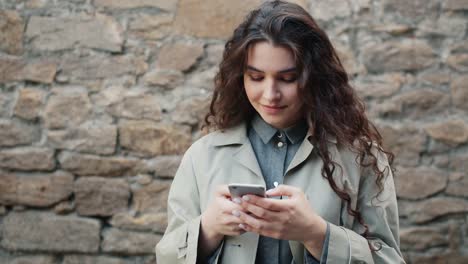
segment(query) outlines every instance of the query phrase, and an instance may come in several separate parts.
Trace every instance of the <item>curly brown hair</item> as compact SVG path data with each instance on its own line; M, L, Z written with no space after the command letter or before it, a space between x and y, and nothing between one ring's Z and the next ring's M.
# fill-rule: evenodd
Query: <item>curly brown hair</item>
M327 137L335 137L338 145L348 147L357 154L356 162L363 168L371 168L380 194L383 189L383 182L393 162L393 153L382 149L382 137L375 127L366 117L364 104L358 97L349 83L348 76L327 35L304 9L298 5L281 1L267 1L258 8L250 12L246 18L234 31L233 35L227 42L215 81L215 87L209 113L205 118L204 128L211 130L223 130L251 120L255 112L247 97L244 87L243 76L246 66L248 50L254 43L261 41L269 41L272 45L290 48L296 62L299 75L298 82L299 90L305 107L304 116L308 123L312 136L311 140L316 147L318 156L323 160L322 176L327 179L332 189L346 204L348 213L357 219L365 229L363 236L369 239L368 227L364 221L358 208L351 208L351 197L345 190L338 187L333 176L337 168L343 173L341 166L333 160L327 145ZM378 167L376 153L372 150L375 146L388 157L389 167L382 169Z

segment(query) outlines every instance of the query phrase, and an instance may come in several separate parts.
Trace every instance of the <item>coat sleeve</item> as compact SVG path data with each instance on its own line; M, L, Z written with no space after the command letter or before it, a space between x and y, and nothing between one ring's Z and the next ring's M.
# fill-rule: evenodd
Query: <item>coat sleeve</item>
M392 172L391 171L385 154L378 151L376 154L380 171L385 168L388 173L384 179L383 186L383 190L377 197L378 189L374 176L361 176L357 201L357 207L360 211L364 221L369 226L369 241L372 246L378 250L372 251L369 246L367 239L359 234L364 230L357 220L354 220L353 227L348 228L330 223L330 235L328 249L328 263L365 263L388 264L405 263L399 248L399 222L396 195Z
M200 208L200 199L199 192L192 160L192 148L189 148L185 154L177 171L171 186L168 198L168 226L163 237L156 246L156 258L158 264L171 264L180 263L195 264L197 259L197 253L201 211Z

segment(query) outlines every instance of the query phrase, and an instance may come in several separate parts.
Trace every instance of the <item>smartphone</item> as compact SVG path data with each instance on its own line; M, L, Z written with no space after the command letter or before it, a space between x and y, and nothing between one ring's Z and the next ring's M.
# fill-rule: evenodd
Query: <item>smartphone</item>
M247 184L233 183L228 185L229 190L232 197L241 197L248 194L255 195L263 197L265 197L265 187L261 185L255 184Z

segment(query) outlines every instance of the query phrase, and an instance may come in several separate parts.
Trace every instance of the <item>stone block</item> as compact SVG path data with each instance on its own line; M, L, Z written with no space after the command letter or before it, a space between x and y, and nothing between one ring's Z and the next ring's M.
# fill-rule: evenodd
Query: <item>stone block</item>
M29 147L21 147L10 149L0 150L0 168L12 169L16 170L27 171L34 170L49 171L55 169L55 160L54 156L55 152L54 150L45 148Z
M397 169L398 172L395 178L395 184L397 192L397 196L401 198L410 199L422 199L441 191L444 190L447 185L447 179L448 177L447 172L427 167L411 168L401 168L401 167Z
M34 120L38 118L43 105L44 104L44 100L46 96L46 92L42 90L33 88L23 88L18 93L18 98L14 107L14 114L17 116L27 120Z
M175 43L169 43L162 46L158 53L157 64L157 68L169 69L174 70L182 71L186 71L192 67L203 54L204 50L202 44L198 43L186 43L179 42Z
M458 77L453 80L450 87L451 89L452 100L454 104L457 108L463 109L468 111L468 76L464 75L459 77Z
M15 55L20 55L23 51L23 43L22 45L24 23L22 19L19 14L15 11L9 10L0 10L0 51Z
M459 119L453 119L451 120L447 120L434 123L427 125L425 129L430 136L436 140L440 141L453 147L468 142L468 126L463 120Z
M155 246L161 238L162 236L146 232L145 233L130 231L126 231L112 228L103 231L103 239L101 248L103 252L114 253L129 255L133 255L154 254L154 250Z
M5 147L9 147L13 146L30 144L38 140L40 136L40 132L39 127L25 123L13 120L0 119L0 146Z

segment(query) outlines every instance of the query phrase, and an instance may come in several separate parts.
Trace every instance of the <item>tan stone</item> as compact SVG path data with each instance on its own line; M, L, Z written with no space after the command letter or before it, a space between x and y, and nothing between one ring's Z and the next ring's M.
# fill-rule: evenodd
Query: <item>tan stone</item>
M455 214L464 214L468 212L468 201L464 199L444 197L437 197L413 203L408 207L409 212L408 213L409 219L410 221L418 224L427 222L440 217Z
M178 123L191 125L195 125L203 122L205 116L209 111L209 107L211 102L211 98L207 97L192 97L194 98L189 98L179 103L174 111L171 115L172 120Z
M46 6L48 0L29 0L25 3L25 7L31 9L37 9L42 8Z
M123 259L117 257L103 256L97 256L75 255L67 255L65 256L64 256L62 264L125 264L129 263L127 262Z
M74 177L70 174L62 171L58 171L52 174L33 174L35 175L25 174L1 173L2 181L0 181L0 203L10 205L22 205L40 207L46 207L54 204L68 198L72 193L73 183Z
M412 258L412 262L410 263L417 264L425 264L429 263L436 264L444 264L448 263L453 264L466 264L468 261L468 256L461 255L458 251L453 253L445 253L441 254L437 253L434 255L422 255Z
M452 146L456 146L464 143L468 141L468 126L463 120L459 119L454 119L450 120L447 120L427 125L425 129L428 134L433 138L440 141Z
M455 16L450 16L442 15L437 19L429 18L420 23L418 27L417 36L431 36L433 35L438 36L446 36L457 37L464 34L467 28L466 20L459 18Z
M421 89L417 90L413 90L396 96L391 100L396 104L398 104L401 111L400 113L402 117L415 119L429 116L435 113L442 113L447 110L447 109L450 104L449 96L444 93L435 90L429 89Z
M426 167L412 168L401 168L401 167L397 169L398 172L395 178L395 185L397 192L397 196L401 198L410 199L420 199L425 198L431 195L441 191L445 188L447 184L447 180L448 176L446 172L436 169Z
M92 110L92 106L85 88L79 87L61 87L61 90L56 89L52 95L50 95L45 108L44 115L45 126L51 129L61 129L80 125L82 123L89 118Z
M2 238L1 245L8 250L36 251L64 253L66 252L89 253L95 253L99 251L101 225L98 220L71 216L59 216L46 212L28 211L26 212L13 212L9 214L3 219L2 228Z
M435 53L431 46L426 41L405 39L401 41L385 42L381 44L374 44L363 48L363 52L362 59L368 71L372 72L399 71L404 70L420 70L431 66L435 61Z
M53 256L48 256L42 255L44 256L38 255L34 255L36 256L21 256L15 257L11 256L11 257L8 261L4 262L3 263L1 258L0 257L0 262L2 263L15 264L53 264L57 263L57 258Z
M39 117L40 111L43 105L46 94L46 92L42 90L33 88L27 88L19 90L18 98L16 104L14 108L14 114L19 117L29 120L33 120Z
M157 8L172 12L175 12L177 5L177 0L121 0L117 1L113 0L95 0L94 3L97 7L103 7L115 9L123 9L146 8Z
M56 214L61 215L68 214L74 211L75 209L75 203L67 200L68 201L63 201L54 206L53 210Z
M468 76L464 75L454 79L451 84L451 90L452 100L454 104L457 108L468 110Z
M123 43L122 30L120 25L111 17L97 13L95 16L70 16L65 18L32 16L29 20L26 32L26 37L30 39L32 48L41 51L55 51L71 49L77 46L82 47L92 48L114 52L121 52Z
M143 78L146 85L151 86L155 86L162 87L166 89L173 89L182 83L184 79L184 75L179 71L171 70L157 69L147 73Z
M103 157L92 155L79 154L65 151L60 153L58 159L62 168L77 175L84 176L94 175L101 176L124 176L133 174L137 168L139 164L138 160L134 159L119 157Z
M79 215L88 216L111 216L122 211L127 211L128 202L130 195L130 191L127 181L120 179L108 179L96 177L88 177L84 178L81 178L76 181L74 187L76 206L76 210Z
M405 125L400 127L381 124L376 124L383 138L384 146L392 151L396 156L395 160L395 164L402 165L411 166L415 166L419 163L420 155L424 150L425 146L426 139L426 135L420 130L412 126Z
M4 10L0 10L0 51L3 51L9 54L18 55L23 52L23 47L22 43L24 23L22 19L16 11Z
M196 0L179 0L178 8L175 23L175 27L178 32L184 34L188 34L203 38L226 38L232 34L236 26L242 21L249 11L258 6L262 2L259 0L242 0L238 1L208 0L202 1Z
M431 247L442 246L447 246L449 242L447 237L448 227L446 224L441 226L414 227L406 228L402 228L400 231L400 246L402 250L422 250L427 249Z
M55 168L54 150L50 149L33 147L22 147L20 148L16 148L10 149L0 150L0 167L3 168L28 171L29 170L51 170Z
M140 75L147 71L148 66L144 58L130 55L122 55L109 57L100 55L92 55L94 56L78 57L74 57L70 56L63 59L60 66L61 70L60 77L69 79L70 81L79 80L112 79L126 75Z
M39 139L40 135L40 131L38 127L25 123L12 120L4 120L0 119L0 146L12 146L29 144Z
M402 0L384 0L384 10L389 13L395 12L408 19L415 20L426 17L432 13L437 11L438 5L438 1L430 0L414 0L410 1Z
M468 197L468 173L467 175L465 170L465 175L461 174L462 177L460 179L452 180L449 183L445 192L451 195L463 197Z
M170 34L172 30L172 23L175 17L171 14L164 14L152 15L142 14L130 21L129 26L130 34L134 36L139 37L150 40L158 40L163 38Z
M174 177L179 166L182 158L182 156L177 156L171 155L173 156L159 156L153 159L148 161L148 165L149 170L154 171L157 176L161 177L172 178Z
M184 84L186 85L184 86L190 87L194 89L198 88L207 90L211 90L210 91L214 89L214 80L215 76L219 69L215 66L200 72L192 72L189 76Z
M439 87L442 85L450 83L451 79L451 77L449 73L445 72L436 71L432 71L430 72L426 72L421 74L418 79L424 83L430 84L434 86L435 87Z
M336 44L335 43L335 48L340 59L348 75L354 75L365 72L365 70L364 66L359 63L350 47L342 45Z
M120 139L120 143L123 149L127 150L137 155L145 156L179 154L183 153L191 144L191 139L190 128L186 126L175 126L164 124L157 124L147 121L126 121L120 123L119 129Z
M450 168L453 170L466 173L468 170L468 155L455 155L451 157Z
M345 2L338 0L323 1L319 0L310 0L310 12L313 17L318 20L322 20L327 21L337 18L349 17L352 13L352 9L350 3L351 2Z
M158 96L154 95L146 94L131 95L127 94L124 98L121 98L119 102L111 103L107 108L107 112L114 116L132 119L148 119L157 121L161 119L161 110L159 101Z
M203 54L203 44L194 44L178 42L179 43L169 43L161 47L160 51L158 52L157 67L165 69L170 69L174 70L185 71L191 68Z
M47 142L48 146L58 149L64 149L81 152L95 154L112 154L115 152L117 140L117 127L113 125L95 122L89 122L77 127L72 127L66 130L51 130L47 131Z
M116 253L128 255L135 255L154 254L154 248L161 238L161 235L158 235L146 232L143 233L131 231L125 231L117 229L111 228L103 231L103 239L101 247L103 252L112 253Z
M466 0L444 0L442 4L442 8L446 10L451 10L455 11L462 10L468 10L468 1Z
M15 81L29 81L49 84L53 82L55 75L57 71L57 66L55 62L49 61L45 59L34 59L28 60L22 59L15 57L10 57L6 58L0 58L0 83Z
M365 76L362 80L358 80L354 86L359 95L362 97L381 98L390 96L398 92L405 81L403 74L394 74L388 74L373 76Z
M380 24L373 26L370 28L374 31L381 32L385 32L396 36L405 34L411 31L413 28L407 25L401 24Z
M142 187L136 187L132 188L133 196L133 202L132 207L136 212L143 213L165 213L167 210L167 203L166 203L168 195L171 182L158 180L159 181L154 181L150 184Z
M164 212L157 213L147 213L136 216L132 216L127 213L121 213L115 214L112 218L110 222L111 225L122 229L136 230L147 231L160 232L164 232L167 226L167 214Z
M468 72L468 53L458 53L460 54L455 54L451 55L447 58L446 63L452 68L458 71L463 72Z

